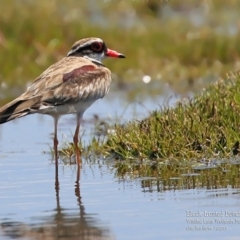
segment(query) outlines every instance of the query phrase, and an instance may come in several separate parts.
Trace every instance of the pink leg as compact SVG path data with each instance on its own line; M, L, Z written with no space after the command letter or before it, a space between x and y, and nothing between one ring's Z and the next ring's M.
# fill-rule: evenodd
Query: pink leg
M74 144L76 152L77 164L79 165L81 164L80 151L78 145L78 140L80 125L82 116L81 115L77 115L77 124L75 132L73 139Z

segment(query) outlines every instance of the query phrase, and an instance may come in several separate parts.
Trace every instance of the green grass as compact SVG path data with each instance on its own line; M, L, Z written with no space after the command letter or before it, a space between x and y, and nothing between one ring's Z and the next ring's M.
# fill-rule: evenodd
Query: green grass
M133 161L179 161L190 161L215 158L220 159L231 158L239 154L240 128L240 123L239 119L240 113L240 74L236 73L231 73L224 79L220 79L215 83L210 85L199 94L191 99L186 99L177 103L176 107L172 108L166 106L163 109L150 113L149 117L141 121L132 121L122 124L117 124L109 127L111 130L107 135L98 137L93 137L92 143L88 146L80 146L85 148L85 152L93 151L105 155L110 155L116 158ZM74 152L70 144L64 147L64 152Z
M189 160L207 158L229 158L240 153L238 148L240 137L240 123L239 119L240 113L240 79L238 74L231 74L225 79L221 79L214 84L212 84L200 94L192 99L188 99L184 102L179 102L175 108L166 107L160 111L153 111L148 118L141 121L132 121L123 125L116 125L114 134L108 135L107 142L101 147L108 153L113 153L124 159L132 159L167 160L181 160L185 159Z
M214 3L206 1L202 3L194 3L190 1L105 1L96 1L94 5L88 1L62 0L50 2L46 0L40 1L27 1L1 0L2 12L0 16L0 46L1 50L0 59L1 64L0 83L6 85L2 94L1 98L6 98L14 96L21 92L27 83L32 81L44 70L50 65L65 56L72 44L77 40L84 37L95 36L103 38L109 47L117 50L125 54L127 58L121 61L114 61L106 60L105 64L116 74L115 80L128 82L139 81L147 74L157 81L167 81L177 93L185 91L191 87L195 92L205 84L215 80L221 75L231 70L235 71L239 68L240 50L239 31L236 24L240 5L239 1L219 1ZM189 20L190 11L198 11L204 20L198 27ZM228 34L231 28L236 29L236 34ZM170 9L174 14L167 13L166 8ZM204 11L204 6L210 9Z

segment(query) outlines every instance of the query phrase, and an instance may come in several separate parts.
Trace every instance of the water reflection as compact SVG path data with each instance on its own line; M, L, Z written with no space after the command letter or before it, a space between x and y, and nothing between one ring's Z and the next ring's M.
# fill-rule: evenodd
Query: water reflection
M202 231L199 237L196 232L187 233L185 228L192 225L186 224L186 211L238 211L239 201L239 182L236 186L232 181L225 185L221 183L214 173L215 169L206 169L208 177L204 178L198 173L184 173L177 176L166 174L166 179L153 177L126 178L113 177L114 166L103 160L92 162L83 161L83 168L74 168L74 181L70 185L71 180L61 170L67 171L70 166L59 164L59 171L55 171L55 179L52 183L52 187L55 186L55 198L51 199L49 195L44 202L44 216L31 212L41 207L39 200L40 196L33 200L34 207L30 210L26 209L28 213L26 220L30 219L30 223L25 221L14 221L19 218L19 214L15 214L15 210L8 209L4 215L2 208L0 214L6 218L1 220L0 235L0 240L15 239L27 240L32 239L62 239L66 240L83 239L114 239L115 235L120 239L131 239L133 235L138 239L161 239L161 235L165 239L195 239L196 235L200 239L208 239L208 233ZM238 233L238 224L227 226L225 239L231 239L228 234L232 236ZM27 185L27 182L23 182L23 188L34 188L35 193L40 185ZM1 205L9 205L4 197L0 194ZM48 182L48 186L43 191L45 195L50 188L52 196L54 194ZM55 206L46 211L50 201L54 201ZM14 200L21 203L23 194L17 198L14 194ZM104 216L110 222L109 226L103 223ZM66 194L65 190L70 190L74 193L72 198L70 192ZM26 192L26 197L31 198L30 193ZM176 231L170 232L174 224ZM45 176L41 175L39 179L43 181ZM0 183L4 183L0 173ZM5 190L6 195L15 190L9 191ZM66 204L70 199L71 207ZM219 232L214 232L217 236L221 236ZM48 175L53 180L53 173ZM39 169L41 173L47 169ZM21 179L21 174L18 174L18 179ZM212 223L211 227L218 226ZM147 226L142 229L138 226ZM102 217L97 217L96 212ZM11 216L12 212L17 216ZM71 190L67 186L71 185ZM16 207L21 208L21 204Z
M81 170L78 165L76 174L75 191L75 197L76 195L78 209L66 209L61 206L59 193L60 189L60 185L58 175L58 169L56 166L55 179L56 203L56 208L47 213L52 213L45 217L35 217L31 219L38 222L38 224L27 224L20 222L16 222L11 219L3 219L1 225L1 229L5 236L14 239L42 239L46 240L63 239L69 240L80 239L88 240L89 239L114 239L114 238L109 228L105 226L101 226L101 221L93 214L87 214L82 199L80 187L80 174Z
M170 181L158 180L152 180L154 179L146 180L141 180L141 184L142 192L148 193L157 192L161 192L163 193L167 191L188 190L198 189L200 191L210 190L212 194L218 195L224 191L224 194L228 195L229 194L239 194L240 192L240 186L239 181L237 185L232 185L227 181L230 179L225 179L228 184L220 185L216 179L213 183L209 178L207 180L203 182L199 182L199 178L195 177L188 177L186 178L173 178L168 180Z
M172 161L168 160L160 162L145 160L145 163L138 160L124 160L126 161L117 160L113 163L115 174L118 178L124 181L131 179L140 182L141 187L143 192L161 192L181 190L189 190L198 189L203 191L206 190L215 190L218 195L218 190L227 189L227 193L239 193L240 185L240 170L239 172L240 164L239 159L233 158L229 160L223 159L214 159L194 161Z

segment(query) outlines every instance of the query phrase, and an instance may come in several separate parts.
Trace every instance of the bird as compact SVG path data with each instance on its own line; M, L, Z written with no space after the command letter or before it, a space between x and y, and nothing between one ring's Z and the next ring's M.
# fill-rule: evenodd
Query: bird
M67 114L76 114L76 127L73 139L77 157L77 164L81 163L78 147L78 138L80 126L84 112L97 100L103 98L109 91L112 80L111 71L103 65L102 60L107 57L118 58L126 58L123 54L108 48L102 39L95 37L90 37L76 41L72 46L66 57L63 58L45 70L40 76L35 79L23 94L0 108L0 124L35 113L44 114L52 116L54 120L54 138L53 138L55 157L57 162L57 148L58 144L57 131L58 121L61 116Z

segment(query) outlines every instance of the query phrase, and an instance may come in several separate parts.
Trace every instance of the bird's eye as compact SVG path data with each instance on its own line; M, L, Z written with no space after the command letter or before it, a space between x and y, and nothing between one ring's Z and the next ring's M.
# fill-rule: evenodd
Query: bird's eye
M94 51L98 52L102 50L103 48L103 44L99 42L93 42L91 45L91 49Z

